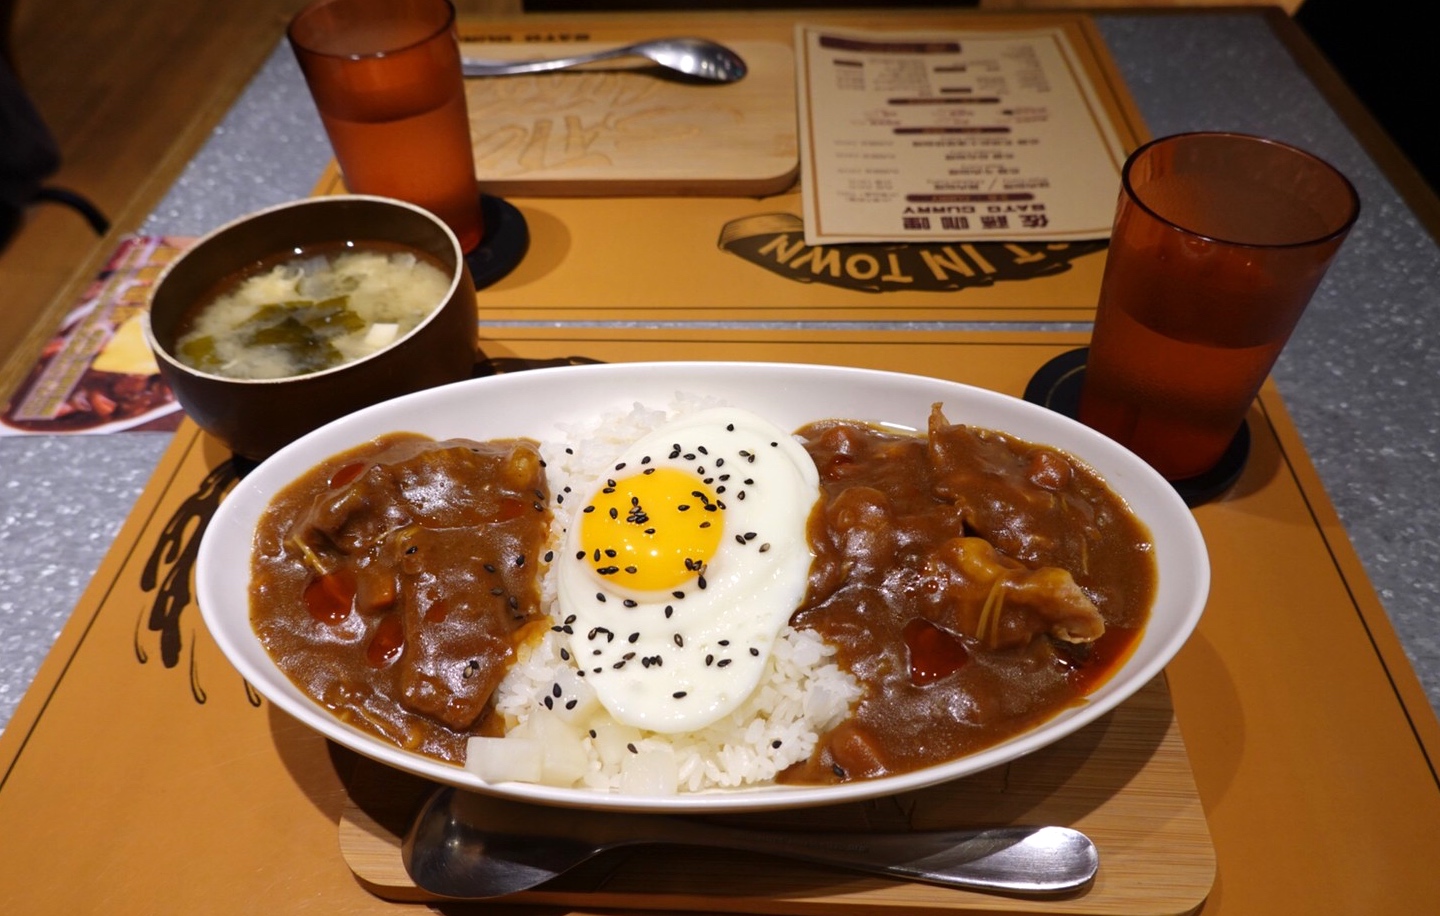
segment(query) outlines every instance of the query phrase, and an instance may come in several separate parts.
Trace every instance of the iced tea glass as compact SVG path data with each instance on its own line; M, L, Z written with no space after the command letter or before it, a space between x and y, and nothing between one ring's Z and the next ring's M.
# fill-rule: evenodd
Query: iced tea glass
M1358 214L1360 200L1348 180L1324 161L1286 144L1242 134L1203 132L1164 137L1138 148L1126 161L1080 401L1080 421L1129 447L1169 480L1185 480L1213 469L1239 430L1249 408Z
M463 251L472 251L482 239L482 222L453 6L448 0L315 0L295 15L286 33L321 117L347 187L351 192L396 198L424 207L440 217L457 234Z

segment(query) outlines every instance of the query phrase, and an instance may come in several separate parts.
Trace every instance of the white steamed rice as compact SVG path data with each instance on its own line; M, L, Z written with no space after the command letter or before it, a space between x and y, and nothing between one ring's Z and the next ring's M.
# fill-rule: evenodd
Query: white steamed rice
M784 769L809 757L820 736L843 720L862 690L853 677L834 662L835 651L814 634L785 626L780 633L760 685L735 712L701 731L677 735L652 734L614 721L595 703L572 714L545 705L557 681L574 685L573 665L560 657L567 637L551 629L537 644L526 646L495 694L496 707L508 724L506 739L472 739L466 766L490 780L519 779L646 796L769 783ZM717 405L715 401L679 394L666 410L636 404L631 411L600 417L592 424L559 430L560 441L541 443L552 490L571 498L553 507L552 545L561 544L573 510L598 477L632 441L680 414ZM543 579L542 599L553 620L559 620L553 575Z

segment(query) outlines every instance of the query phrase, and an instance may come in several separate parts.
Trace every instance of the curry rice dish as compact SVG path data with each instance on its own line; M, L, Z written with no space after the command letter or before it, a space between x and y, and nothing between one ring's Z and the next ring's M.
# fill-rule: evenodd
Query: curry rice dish
M725 424L677 434L674 453L628 456L632 467L614 469L623 448L611 446L596 489L559 471L562 455L525 440L438 442L405 433L386 436L323 462L279 493L258 525L252 566L251 623L274 660L300 688L342 720L412 751L475 768L489 779L524 779L613 790L635 786L609 770L652 748L699 750L700 763L681 761L640 791L669 792L759 782L826 784L894 775L952 760L1000 742L1081 701L1122 663L1147 621L1157 581L1149 533L1105 483L1071 455L993 431L949 423L935 404L924 436L839 419L811 423L790 436L753 432L719 468L704 452L724 444ZM800 588L773 628L738 646L705 624L717 611L692 616L696 629L683 629L687 601L737 567L686 530L660 583L616 584L627 565L595 561L592 548L561 555L562 536L601 498L626 500L601 511L635 507L639 532L667 494L720 522L720 540L762 558L756 533L730 523L731 507L764 503L771 495L746 470L777 463L781 442L800 453L798 477L776 485L789 491L813 479L817 498L798 520L805 562ZM732 703L713 718L637 718L606 692L617 663L643 666L637 689L672 697L691 683L726 686L727 681L666 681L712 674L723 655L750 672L737 681L753 704ZM615 615L644 608L665 649L626 655L623 644L643 629L609 634L602 663L587 664L598 630L576 630L577 612L560 607L554 580L567 559L607 586L583 597ZM494 748L526 745L503 734L536 734L529 721L567 720L539 735L579 747L588 756L556 775ZM682 476L632 499L622 480L652 458ZM796 722L745 722L780 717L756 697L795 696ZM726 765L747 738L755 745L745 762ZM688 675L679 655L682 641L695 661ZM787 531L789 509L765 524ZM764 598L729 603L743 614ZM652 608L626 596L657 596ZM607 417L596 428L625 426Z

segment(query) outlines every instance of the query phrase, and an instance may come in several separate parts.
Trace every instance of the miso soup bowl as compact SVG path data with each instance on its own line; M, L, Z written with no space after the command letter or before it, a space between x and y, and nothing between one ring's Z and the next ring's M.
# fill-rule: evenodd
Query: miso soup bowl
M361 195L306 198L246 215L207 234L163 272L155 286L144 331L162 375L193 422L243 457L259 460L314 429L357 410L408 393L472 377L477 352L477 307L475 290L456 236L442 221L424 209L397 200ZM187 316L240 275L285 254L351 241L397 244L430 256L450 277L444 301L408 334L366 357L319 372L277 379L236 380L191 368L172 355Z

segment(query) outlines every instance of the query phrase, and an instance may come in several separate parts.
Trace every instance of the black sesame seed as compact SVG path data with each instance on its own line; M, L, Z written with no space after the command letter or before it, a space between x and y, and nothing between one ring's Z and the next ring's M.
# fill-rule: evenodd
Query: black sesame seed
M688 693L685 691L677 691L672 694L673 698L678 699L684 698Z
M746 492L742 490L737 493L737 499L743 501L746 497Z
M685 592L678 590L673 592L672 591L672 596L677 599L683 599L685 596Z
M562 687L557 683L552 685L552 696L558 699L563 695Z
M575 560L584 560L586 555L586 551L582 550L576 553Z
M565 704L565 709L572 710L576 707L578 703L578 699L570 699Z
M499 596L504 594L504 589L499 587L492 587L490 590L490 594L493 596Z
M664 615L667 619L671 617L673 613L674 609L672 605L667 605L664 609Z
M405 555L412 555L416 553L418 549L417 547L412 545L405 550Z
M718 644L722 646L729 646L731 641L727 640L720 640Z
M589 729L588 732L589 736L593 739L598 737L597 733L595 729Z
M682 634L676 632L673 636L673 641L677 647L683 647L684 643Z
M543 560L545 563L549 563L553 561L554 557L554 551L547 551L544 555Z
M563 661L568 661L571 659L571 655L568 649L562 647L560 651L560 655Z
M496 567L492 564L486 563L482 565L486 571L492 574L496 572Z
M646 455L646 456L642 457L641 462L642 465L646 465L650 464L651 460L652 460L650 456Z
M759 549L759 552L763 553L769 551L771 546L768 542L762 544Z
M515 558L514 564L516 568L520 568L524 566L526 559L524 554L520 554Z
M543 702L547 709L553 709L553 700L550 696L546 696L543 701Z
M697 577L697 585L699 589L704 590L707 588L707 582L703 574Z
M726 431L734 431L735 427L733 423L726 425Z
M772 748L777 749L781 747L783 742L779 739L774 739L771 744Z
M638 750L634 743L627 743L627 748L630 752L634 754L638 754Z
M707 667L713 664L715 659L713 654L707 654L705 660L705 664Z
M640 637L640 632L633 632L628 638L628 642L632 644L636 643Z
M838 764L832 764L832 771L837 778L846 779L847 777L846 771Z
M634 608L638 606L638 602L632 599L624 599L622 603L624 607L629 608Z
M728 667L731 663L731 659L726 658L718 661L716 666L721 668Z
M605 603L607 599L603 592L597 592L595 596L597 601L601 603Z
M583 513L590 513L595 510L595 506L593 505L588 505L583 509Z
M565 618L563 622L567 625L575 623L578 615L570 614Z
M757 657L761 654L759 649L754 647L749 648L749 652L752 656Z

